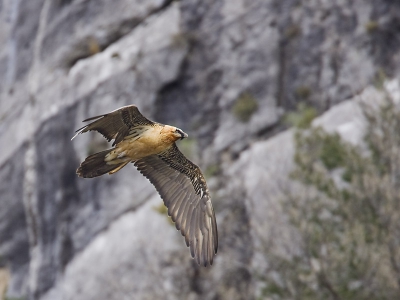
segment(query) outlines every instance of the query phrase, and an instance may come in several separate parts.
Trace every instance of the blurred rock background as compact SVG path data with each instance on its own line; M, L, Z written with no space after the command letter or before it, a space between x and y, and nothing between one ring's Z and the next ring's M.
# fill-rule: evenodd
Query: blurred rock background
M262 292L270 277L276 279L271 258L278 253L295 253L302 241L289 221L281 204L283 190L296 190L297 184L290 180L294 153L293 132L283 120L303 102L324 116L315 121L329 130L337 131L354 144L361 143L364 125L357 100L382 97L380 91L389 83L391 96L397 96L400 65L400 3L396 0L327 1L323 0L191 0L179 1L157 0L0 0L0 296L7 299L276 299ZM185 154L201 167L208 181L217 217L220 245L214 265L206 270L193 262L181 236L170 224L162 208L162 203L153 186L132 167L126 167L115 175L89 180L78 178L74 171L87 155L108 147L101 135L93 133L83 135L71 142L74 131L82 126L81 120L116 109L127 104L136 104L144 115L153 120L183 128L191 138L178 144Z

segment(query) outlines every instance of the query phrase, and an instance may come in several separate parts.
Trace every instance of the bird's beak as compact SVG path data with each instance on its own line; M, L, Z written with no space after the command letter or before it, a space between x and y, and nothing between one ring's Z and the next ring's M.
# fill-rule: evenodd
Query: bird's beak
M188 137L188 134L184 133L186 132L181 131L181 140Z

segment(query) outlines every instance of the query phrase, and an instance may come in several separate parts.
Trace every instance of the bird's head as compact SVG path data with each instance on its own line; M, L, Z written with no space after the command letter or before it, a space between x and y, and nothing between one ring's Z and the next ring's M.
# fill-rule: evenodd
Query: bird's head
M188 137L188 134L187 134L180 129L175 127L175 130L173 132L174 134L177 138L182 140L183 139Z
M167 135L173 142L177 140L187 138L188 136L187 134L180 129L173 126L165 125L165 126L162 131L166 133L167 133Z

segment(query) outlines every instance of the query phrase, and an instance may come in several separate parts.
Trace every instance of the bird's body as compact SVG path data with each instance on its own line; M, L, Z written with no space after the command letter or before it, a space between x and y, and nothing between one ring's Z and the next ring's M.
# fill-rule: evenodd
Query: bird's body
M113 174L120 170L130 162L134 163L140 172L149 179L164 200L164 204L168 207L168 213L176 224L177 229L185 236L186 245L190 247L192 257L200 264L211 265L218 246L217 227L209 193L205 180L199 168L191 162L180 152L175 142L188 136L183 131L175 127L161 124L150 121L141 115L136 106L130 105L119 109L107 114L85 120L86 121L97 120L78 130L75 136L88 131L95 130L103 134L108 141L114 140L113 148L94 154L86 158L77 170L77 174L82 177L89 178L100 176L106 173Z
M169 148L179 137L173 134L173 127L166 125L155 124L152 126L145 126L137 128L133 131L133 133L124 138L121 142L116 145L115 149L108 154L105 159L107 162L111 162L116 158L134 161L138 160L146 156L157 154Z

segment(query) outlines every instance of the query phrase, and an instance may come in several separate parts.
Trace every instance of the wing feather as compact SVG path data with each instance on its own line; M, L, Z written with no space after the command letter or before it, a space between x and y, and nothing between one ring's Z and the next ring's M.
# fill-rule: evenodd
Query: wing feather
M170 207L174 202L177 196L180 195L181 192L179 188L175 189L172 189L169 191L165 193L165 199L168 199L163 201L167 207Z
M176 227L185 238L185 243L190 249L191 255L197 263L205 266L213 264L213 256L217 253L218 244L217 227L215 217L210 198L208 189L203 175L198 167L187 159L179 150L174 143L171 148L157 155L153 155L140 159L134 163L137 168L156 188L168 209L168 213L176 224Z
M177 221L177 212L180 206L186 198L187 192L185 191L183 192L181 192L176 198L176 199L172 205L169 209L172 220L175 222Z
M188 199L187 204L185 207L185 208L182 213L181 226L182 235L185 236L188 234L188 227L186 224L191 222L188 222L189 218L188 219L189 213L189 211L191 216L192 211L194 206L192 204L193 201L192 200L195 195L190 195L192 196Z
M177 230L180 230L182 225L183 225L183 221L185 218L184 212L186 208L186 207L190 206L190 202L185 199L186 201L183 202L177 209L177 213L176 226Z
M154 125L155 123L149 120L142 115L139 111L137 107L133 105L129 105L113 111L109 113L89 118L83 121L83 122L96 120L89 124L88 124L77 130L75 136L71 139L73 139L79 134L84 133L90 131L97 131L103 135L108 141L114 140L113 146L121 141L130 134L130 130L135 127L139 126Z
M186 246L189 247L190 227L189 225L191 220L190 220L189 216L191 216L194 209L194 206L190 204L187 210L186 209L184 213L186 217L185 217L181 227L181 232L185 239Z
M168 211L170 214L171 215L174 208L174 207L179 199L180 197L184 197L182 195L183 191L179 188L174 190L175 193L174 193L168 201Z
M196 253L195 248L196 250L196 235L198 230L197 225L197 218L198 216L197 209L198 208L194 209L190 218L190 242L189 242L191 250L192 256L193 257L195 257Z

